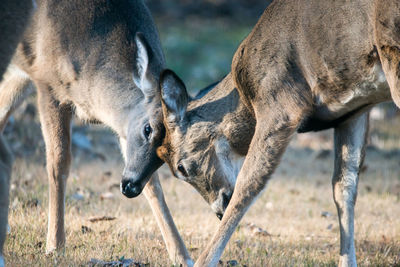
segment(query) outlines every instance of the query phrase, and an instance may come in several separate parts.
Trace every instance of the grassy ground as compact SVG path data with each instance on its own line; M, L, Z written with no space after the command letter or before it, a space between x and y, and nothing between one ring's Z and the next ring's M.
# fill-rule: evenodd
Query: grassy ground
M14 167L11 192L9 224L11 228L5 248L5 256L10 266L87 266L90 259L111 260L127 258L152 266L170 266L170 262L159 231L150 209L143 196L130 200L123 197L118 190L122 165L122 161L116 141L109 131L98 126L88 128L77 123L73 130L89 137L93 145L93 149L85 150L74 147L74 162L68 182L66 202L66 220L67 244L65 250L54 256L45 256L45 245L48 201L43 142L34 108L30 105L24 105L15 116L15 120L7 130L7 136L17 157ZM222 258L225 266L228 260L235 260L242 266L333 266L337 263L339 254L339 234L336 210L332 199L331 182L333 163L331 131L320 134L308 134L295 136L272 180L265 191L248 212L231 239ZM371 143L360 180L355 222L357 255L360 266L400 266L400 260L400 141L400 119L394 119L374 122L371 131ZM187 82L188 88L194 90L205 86L219 79L229 71L231 58L240 41L250 30L250 26L234 26L226 22L208 22L194 19L189 23L179 26L158 21L169 67L174 69ZM197 258L217 227L219 222L208 206L191 186L170 177L168 169L162 168L162 181L167 201L183 238L193 257ZM115 220L92 223L88 220L93 216L112 216Z
M160 34L164 51L166 55L167 66L176 72L184 81L188 90L192 93L213 83L220 80L230 72L230 68L233 55L241 41L246 37L251 30L252 26L248 25L232 25L231 21L221 20L217 20L211 21L194 18L185 22L184 27L180 24L167 24L163 21L159 21L160 29Z
M112 260L127 258L154 266L169 266L170 262L159 231L144 196L129 201L119 193L118 185L122 168L122 161L115 141L111 133L99 126L88 128L79 125L75 126L75 131L86 132L95 146L90 152L74 147L74 163L68 183L66 203L66 217L67 247L60 255L45 256L45 242L48 204L43 142L39 137L39 126L31 120L24 119L24 114L8 129L14 152L25 151L16 160L12 179L10 221L11 228L5 249L5 256L10 266L78 266L87 265L91 259ZM223 256L222 261L235 260L242 266L333 266L337 263L339 251L339 240L336 210L332 200L330 179L333 163L331 131L318 134L308 134L295 136L272 180L262 195L251 208L232 237ZM396 118L387 121L373 121L371 139L374 145L368 148L364 171L361 175L356 211L356 242L358 259L361 266L395 266L400 264L400 207L399 138L400 120ZM218 225L218 220L207 205L189 185L170 177L168 169L162 168L162 181L167 201L186 244L194 258L198 257ZM117 218L115 220L91 223L89 217L106 215ZM35 139L35 148L31 151L29 145L32 141L20 144L16 140L20 135L29 140L30 136ZM16 131L28 127L29 131Z

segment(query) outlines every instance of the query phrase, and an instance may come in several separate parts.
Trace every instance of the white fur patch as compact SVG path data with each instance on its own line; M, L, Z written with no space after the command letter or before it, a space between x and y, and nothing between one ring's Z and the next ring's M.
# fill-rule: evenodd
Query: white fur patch
M324 112L317 115L323 120L327 114L327 119L337 118L348 112L364 105L369 105L387 101L391 99L390 91L384 73L380 64L376 64L364 78L352 88L342 93L341 95L337 96L337 102L325 103L325 98L323 92L315 96L316 102L321 107L326 106L329 111L329 115Z
M218 200L216 200L210 205L211 209L214 213L218 213L223 211L220 210L220 202L221 202L219 198L216 199Z
M151 89L152 85L148 79L146 79L146 74L148 67L149 61L147 52L146 48L142 42L137 40L136 43L138 52L136 66L137 64L138 73L139 77L135 77L133 74L133 79L137 87L141 89L145 96L147 95L148 91L146 90Z
M16 74L22 78L30 78L28 74L16 65L14 64L10 64L7 69L7 72L14 73Z
M215 142L215 149L216 153L225 175L233 189L235 185L237 177L240 171L244 161L245 157L242 156L234 152L230 146L228 141L224 137Z
M121 152L123 156L125 164L126 164L127 160L127 141L126 139L121 137L119 140L120 142L120 146Z

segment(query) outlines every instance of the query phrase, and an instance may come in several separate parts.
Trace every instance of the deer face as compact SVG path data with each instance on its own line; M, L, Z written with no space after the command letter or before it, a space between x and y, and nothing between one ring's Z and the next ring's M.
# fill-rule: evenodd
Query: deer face
M138 196L141 192L153 173L163 164L162 160L156 155L156 149L161 145L165 132L162 122L161 107L149 108L144 107L141 115L135 114L129 124L128 131L127 140L120 139L121 147L125 147L125 166L121 183L121 191L126 197L130 198Z
M204 120L197 116L195 112L187 112L188 96L183 82L172 72L167 70L162 73L160 80L163 114L163 119L166 130L166 135L162 145L157 150L157 155L168 164L174 176L191 184L211 206L216 215L221 219L232 195L235 182L236 176L231 176L227 167L232 161L229 144L223 136L219 134L215 122Z
M143 100L132 109L126 130L127 134L125 138L120 139L121 146L125 161L125 166L121 183L121 191L126 197L130 198L138 196L141 192L153 173L163 164L162 160L157 157L156 150L161 144L165 133L165 129L162 122L162 113L158 87L158 75L160 66L159 62L152 53L151 49L143 35L139 33L135 39L137 52L133 74L133 80L137 88L139 88L143 94Z

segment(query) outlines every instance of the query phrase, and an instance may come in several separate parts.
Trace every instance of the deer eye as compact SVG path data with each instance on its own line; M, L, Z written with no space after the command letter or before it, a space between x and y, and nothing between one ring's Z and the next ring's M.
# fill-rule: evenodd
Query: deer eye
M180 163L179 163L177 168L178 170L183 176L187 177L188 175L186 170L182 164Z
M152 132L152 129L149 123L147 123L144 127L144 135L147 140L149 140L149 138Z

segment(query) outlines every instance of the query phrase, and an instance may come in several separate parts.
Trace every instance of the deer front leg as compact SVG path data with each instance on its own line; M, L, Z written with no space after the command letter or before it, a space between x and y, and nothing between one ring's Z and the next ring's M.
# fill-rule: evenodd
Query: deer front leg
M287 120L288 116L282 116L282 120L277 117L282 114L278 114L274 117L265 118L257 118L257 123L255 132L246 158L238 176L233 195L223 217L220 225L216 233L198 260L196 261L195 266L201 267L206 266L216 266L229 239L243 216L253 202L264 188L271 175L275 169L295 129L294 124Z
M38 86L39 106L40 118L44 140L45 140L46 150L47 169L49 184L49 205L48 228L46 250L47 253L63 248L65 243L64 220L64 204L66 182L69 172L71 157L71 143L70 136L71 114L72 114L70 106L61 104L50 95L47 87L43 86Z
M170 259L175 263L180 264L184 266L193 266L193 262L188 252L176 227L167 205L164 198L163 192L157 173L154 173L150 181L148 182L143 191L146 198L150 205L157 222L160 229L169 254Z
M3 131L5 127L9 117L15 109L19 107L20 105L33 91L29 78L25 73L16 66L12 64L10 64L1 81L0 86L0 131Z
M4 140L2 135L0 135L0 267L4 267L5 263L3 257L3 246L5 242L7 230L8 213L9 199L9 190L11 171L13 159L12 155L7 146Z
M357 189L359 173L364 157L364 151L368 129L368 114L364 114L359 117L345 123L336 128L334 133L335 147L335 161L334 172L332 180L333 194L338 213L340 229L340 255L339 266L345 267L350 266L357 266L356 260L354 240L354 210L357 194Z

